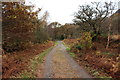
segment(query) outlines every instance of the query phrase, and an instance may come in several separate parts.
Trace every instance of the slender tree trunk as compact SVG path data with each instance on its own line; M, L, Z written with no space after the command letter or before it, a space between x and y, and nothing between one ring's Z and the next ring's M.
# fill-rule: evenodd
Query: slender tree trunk
M110 16L110 24L108 28L108 35L107 42L106 49L108 49L110 44L110 35L112 23L112 18Z

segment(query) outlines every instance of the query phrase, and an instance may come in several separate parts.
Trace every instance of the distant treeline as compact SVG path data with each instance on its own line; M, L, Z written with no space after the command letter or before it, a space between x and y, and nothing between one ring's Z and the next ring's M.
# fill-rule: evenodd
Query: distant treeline
M79 38L82 34L84 32L91 32L91 34L93 38L97 38L98 35L102 35L107 36L110 31L110 35L111 34L120 34L119 28L120 16L120 10L113 14L109 14L114 10L114 7L112 3L105 3L104 5L100 5L102 4L95 2L91 4L95 6L85 5L80 6L78 12L75 13L74 17L75 17L73 21L75 23L62 25L58 22L54 22L48 25L47 20L48 15L49 15L47 11L40 20L39 18L38 20L38 13L41 12L41 9L34 11L34 6L27 6L23 3L15 2L9 2L5 3L2 3L2 21L3 39L2 44L5 52L11 52L25 49L30 46L37 43L43 43L48 40L62 40L68 38ZM110 8L113 7L113 9ZM110 25L111 23L111 27ZM110 26L110 30L109 29Z

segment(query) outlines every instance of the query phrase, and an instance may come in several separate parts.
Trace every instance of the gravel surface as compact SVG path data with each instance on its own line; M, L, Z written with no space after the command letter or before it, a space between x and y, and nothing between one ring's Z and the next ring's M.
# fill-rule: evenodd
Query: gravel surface
M46 57L45 63L45 67L44 78L92 78L86 71L75 62L71 56L67 53L66 48L63 44L62 41L58 41L58 45L55 46L52 50Z

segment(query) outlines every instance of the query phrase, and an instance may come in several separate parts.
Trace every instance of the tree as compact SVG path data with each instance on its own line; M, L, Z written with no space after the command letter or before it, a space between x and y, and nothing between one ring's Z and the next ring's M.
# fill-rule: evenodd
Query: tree
M38 22L34 32L35 34L35 38L34 42L37 43L41 43L47 41L49 38L48 32L46 31L47 23L44 19L43 22L41 19L36 22Z
M110 23L108 27L108 35L107 42L106 49L108 49L110 42L110 36L112 24L112 17L110 15ZM109 8L110 12L111 10L110 14L112 15L113 13L114 7L112 6L110 7ZM108 5L109 5L109 4L108 3Z
M78 30L77 30L79 26L72 24L67 24L67 23L64 25L60 25L58 22L54 22L50 24L49 27L49 33L52 38L53 38L53 40L57 39L62 40L66 38L69 39L74 38L78 38L78 34L79 34Z
M43 39L42 37L44 37L47 35L42 35L43 34L45 33L43 32L38 32L39 30L41 31L42 29L38 29L39 25L40 27L42 26L43 28L44 22L39 21L38 17L38 13L42 10L40 9L39 9L35 11L33 11L34 7L35 6L27 6L23 4L25 3L13 2L9 2L7 3L3 3L2 8L2 21L3 19L2 24L3 22L2 26L3 34L2 33L3 37L3 49L8 52L12 52L18 50L24 49L26 48L37 39L39 38L36 38L36 34L35 33L37 29L37 32L41 34L42 36L41 35L41 39ZM43 41L45 40L43 40L41 40ZM46 22L45 23L46 25Z
M58 39L58 35L59 37L58 33L62 31L60 31L61 24L57 22L54 22L50 23L47 27L47 31L49 35L53 40Z
M99 35L101 31L101 26L102 22L106 19L106 17L110 16L110 13L111 9L109 8L113 7L114 9L113 4L112 2L108 3L106 2L103 4L102 4L99 2L92 2L91 5L84 5L80 6L78 11L79 12L75 13L75 19L73 20L75 24L77 24L81 26L85 26L82 28L86 30L86 28L93 32L93 34Z

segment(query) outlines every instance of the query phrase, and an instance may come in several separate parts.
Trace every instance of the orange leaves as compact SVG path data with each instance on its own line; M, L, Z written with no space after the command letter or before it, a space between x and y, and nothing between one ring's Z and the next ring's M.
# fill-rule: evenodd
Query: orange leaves
M42 10L40 9L36 10L38 11L33 11L34 6L27 6L22 3L23 4L19 3L3 3L3 18L2 16L3 20L3 46L4 50L9 51L7 52L11 52L24 49L27 47L29 47L29 42L35 42L36 40L36 36L35 32L37 28L42 26L42 27L47 25L47 23L44 24L44 26L40 20L38 20L38 13ZM40 34L37 34L37 35L42 42L48 39L48 38L47 34L44 34L44 31L41 32L38 30ZM43 36L43 38L40 37ZM43 39L44 38L46 39Z
M27 11L27 9L31 8L29 6L29 8L22 4L16 3L3 3L3 7L4 5L3 10L3 46L4 50L12 52L13 51L24 49L28 46L29 42L33 41L33 31L30 31L34 28L34 24L32 22L33 20L37 20L37 18L34 18L33 16L27 15L32 13ZM31 15L36 15L36 13L35 11L34 14Z

